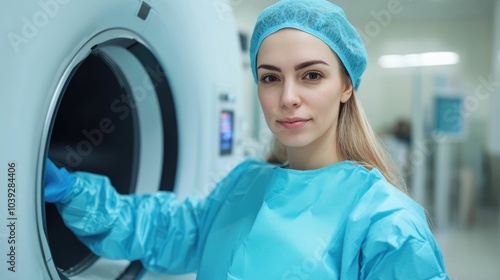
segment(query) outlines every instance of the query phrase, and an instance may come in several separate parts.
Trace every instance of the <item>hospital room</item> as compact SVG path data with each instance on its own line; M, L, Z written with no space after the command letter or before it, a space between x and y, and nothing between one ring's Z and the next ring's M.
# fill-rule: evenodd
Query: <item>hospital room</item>
M108 280L329 279L423 279L480 280L500 279L500 0L186 0L182 1L116 0L105 1L27 0L0 4L2 62L0 66L1 163L0 232L0 279Z

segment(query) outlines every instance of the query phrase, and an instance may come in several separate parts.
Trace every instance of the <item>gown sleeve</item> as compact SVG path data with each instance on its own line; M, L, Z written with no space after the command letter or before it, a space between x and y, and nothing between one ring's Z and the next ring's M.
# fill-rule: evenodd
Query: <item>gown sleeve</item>
M402 216L409 215L404 211L383 218L374 223L369 230L367 238L365 243L362 247L361 279L371 280L380 279L413 279L417 280L424 279L448 279L445 270L443 258L432 236L426 231L420 231L410 222L406 222Z
M237 182L248 163L244 162L237 167L217 185L210 195L205 198L188 198L182 202L178 201L174 193L170 192L158 192L153 194L133 195L119 195L108 178L104 176L83 172L72 173L76 178L75 184L66 198L56 205L65 223L86 246L97 255L112 259L141 260L146 269L157 272L174 273L185 273L194 271L198 268L208 231L215 216L223 201Z
M366 229L364 239L361 243L360 262L360 279L372 280L379 279L389 280L394 279L419 279L448 279L442 254L429 228L422 208L390 185L388 191L373 192L368 195L370 207L362 207L371 214L364 215L369 225ZM378 189L375 185L373 189Z

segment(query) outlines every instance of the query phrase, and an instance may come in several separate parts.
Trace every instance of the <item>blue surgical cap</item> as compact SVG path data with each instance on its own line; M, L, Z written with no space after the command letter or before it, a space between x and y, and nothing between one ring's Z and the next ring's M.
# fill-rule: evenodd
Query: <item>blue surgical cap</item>
M319 38L331 48L337 55L345 67L351 79L354 88L357 90L361 81L361 77L367 65L367 55L365 47L361 38L355 29L347 20L344 11L339 7L325 0L282 0L262 11L258 17L250 43L250 62L255 82L257 83L257 73L256 64L257 54L261 44L264 39L271 34L284 28L294 28L310 34Z

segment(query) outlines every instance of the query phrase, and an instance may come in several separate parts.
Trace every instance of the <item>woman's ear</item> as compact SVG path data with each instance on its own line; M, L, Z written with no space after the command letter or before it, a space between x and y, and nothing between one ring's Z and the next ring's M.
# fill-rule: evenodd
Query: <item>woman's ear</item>
M342 93L341 94L341 99L340 97L341 103L345 103L349 100L352 95L354 90L353 89L352 83L350 78L347 78L345 83L344 84L344 89Z

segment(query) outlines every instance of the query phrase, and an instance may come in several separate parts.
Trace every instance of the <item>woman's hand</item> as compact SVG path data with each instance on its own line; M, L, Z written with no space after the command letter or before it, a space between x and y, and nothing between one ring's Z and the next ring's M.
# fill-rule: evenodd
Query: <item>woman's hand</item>
M44 172L45 176L44 197L46 202L52 202L50 203L58 202L65 198L72 188L75 182L75 178L64 168L58 168L51 160L47 158Z

